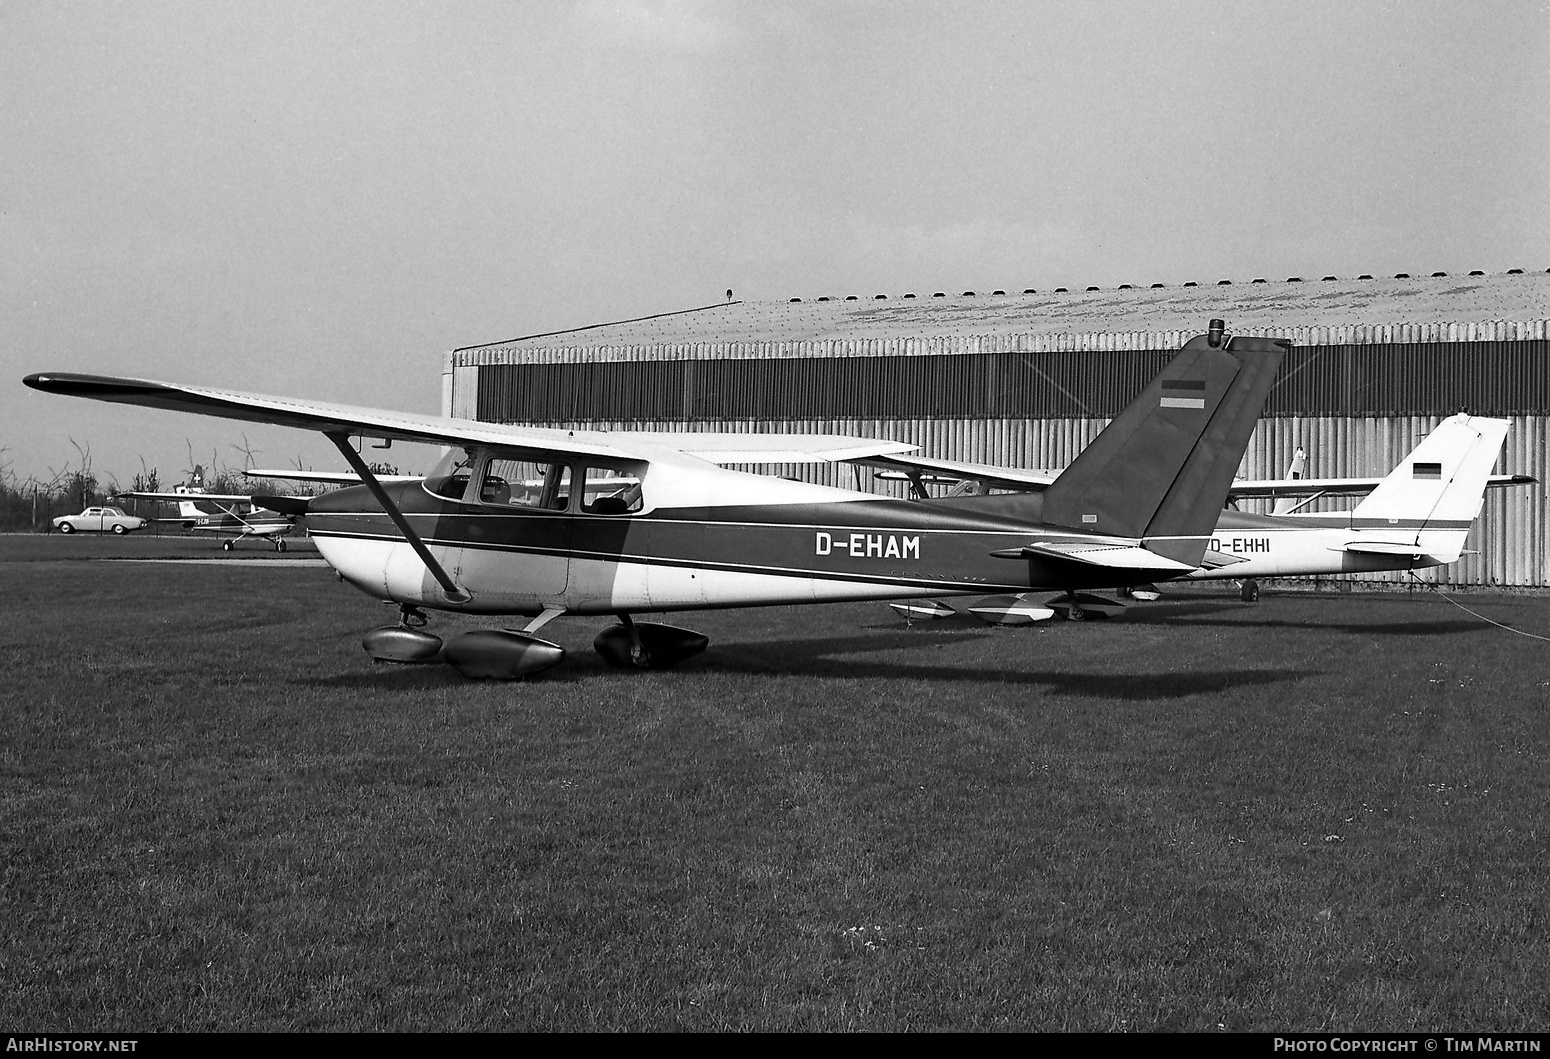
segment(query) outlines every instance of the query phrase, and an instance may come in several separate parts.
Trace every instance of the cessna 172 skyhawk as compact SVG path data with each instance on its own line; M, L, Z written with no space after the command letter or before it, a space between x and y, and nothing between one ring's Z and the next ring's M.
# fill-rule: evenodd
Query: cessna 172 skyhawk
M1244 601L1258 598L1257 579L1406 570L1449 564L1460 559L1471 524L1482 508L1485 488L1532 484L1530 475L1492 475L1511 420L1458 414L1443 421L1385 478L1298 479L1304 455L1300 450L1289 479L1233 482L1228 499L1275 498L1275 514L1261 515L1229 509L1221 511L1200 565L1179 580L1227 579L1242 582ZM923 460L906 454L865 458L867 464L909 469L884 471L886 477L930 475L935 482L975 482L979 487L1031 491L1041 488L1033 476L1009 468L999 473L987 466ZM980 606L987 620L1029 618L1030 602L1018 599ZM1350 511L1305 513L1296 508L1323 496L1364 496ZM939 605L911 609L909 617L944 617L953 612ZM1122 603L1092 598L1093 608L1121 609Z
M716 465L850 459L911 450L908 444L832 436L573 431L494 425L131 379L60 373L29 374L25 385L47 392L317 430L331 439L363 484L308 500L264 497L259 502L302 515L321 554L346 581L401 608L400 624L369 632L363 645L377 659L410 662L442 658L466 676L507 679L541 671L561 662L564 651L535 632L559 614L618 616L593 644L614 665L661 669L703 650L707 640L695 632L632 620L641 613L696 609L1123 586L1180 576L1199 568L1228 490L1286 349L1284 341L1227 336L1219 320L1208 334L1194 337L1052 485L1040 492L920 502L742 472ZM453 446L428 478L390 485L379 482L350 442L356 436ZM443 642L425 630L423 609L535 616L522 630L477 629Z
M251 494L224 494L210 493L197 485L176 485L172 492L125 491L118 496L177 503L179 518L168 520L178 522L190 531L217 534L225 538L221 543L223 550L230 551L243 539L260 539L268 541L280 552L286 551L285 537L293 531L297 518L258 505Z

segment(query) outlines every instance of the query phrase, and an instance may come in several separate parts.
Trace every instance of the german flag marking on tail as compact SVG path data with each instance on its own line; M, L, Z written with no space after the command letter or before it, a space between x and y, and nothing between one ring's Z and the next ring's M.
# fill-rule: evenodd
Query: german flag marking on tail
M1160 407L1171 408L1181 408L1204 409L1205 405L1204 396L1205 384L1203 380L1167 380L1162 382L1162 392L1160 400Z

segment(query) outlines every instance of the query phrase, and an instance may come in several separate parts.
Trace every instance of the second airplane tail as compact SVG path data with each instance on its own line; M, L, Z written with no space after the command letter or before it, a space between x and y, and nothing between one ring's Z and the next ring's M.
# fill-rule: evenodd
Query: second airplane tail
M1459 558L1469 528L1481 509L1490 473L1500 454L1511 420L1459 414L1441 422L1351 513L1353 527L1378 532L1393 547L1433 554L1447 562ZM1368 543L1350 547L1378 548L1380 544Z
M1280 340L1226 336L1215 320L1210 334L1193 337L1136 399L1095 439L1043 493L1043 520L1049 524L1101 534L1143 539L1146 549L1191 566L1198 565L1289 343Z

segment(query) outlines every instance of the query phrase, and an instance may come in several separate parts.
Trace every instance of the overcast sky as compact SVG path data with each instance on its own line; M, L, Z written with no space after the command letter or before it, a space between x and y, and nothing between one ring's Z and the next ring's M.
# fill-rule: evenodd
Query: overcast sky
M97 470L126 484L144 461L175 482L195 457L242 466L244 437L260 465L342 466L327 442L302 433L36 394L20 376L45 369L122 374L424 412L439 410L441 354L455 346L717 302L728 287L752 301L844 291L1008 287L1550 266L1550 5L1540 1L876 2L834 0L563 2L89 2L0 0L0 464L22 479L78 462L73 442L90 449Z

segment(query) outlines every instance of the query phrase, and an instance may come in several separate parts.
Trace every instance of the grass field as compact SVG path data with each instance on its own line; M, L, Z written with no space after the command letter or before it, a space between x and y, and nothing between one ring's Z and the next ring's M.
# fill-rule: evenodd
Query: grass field
M711 650L670 673L625 673L608 668L589 648L603 621L559 619L544 631L572 651L563 667L523 684L469 684L443 668L374 666L359 648L361 633L396 616L313 565L70 561L163 552L159 542L0 538L0 580L8 606L0 719L0 1024L21 1031L288 1030L1544 1030L1549 1026L1550 644L1491 627L1432 594L1275 594L1250 607L1225 594L1140 606L1116 621L998 630L963 619L905 627L883 604L702 613L669 619L710 635ZM1550 599L1471 594L1467 606L1525 632L1550 636ZM219 557L217 544L199 539L184 554ZM440 633L471 623L438 615Z

